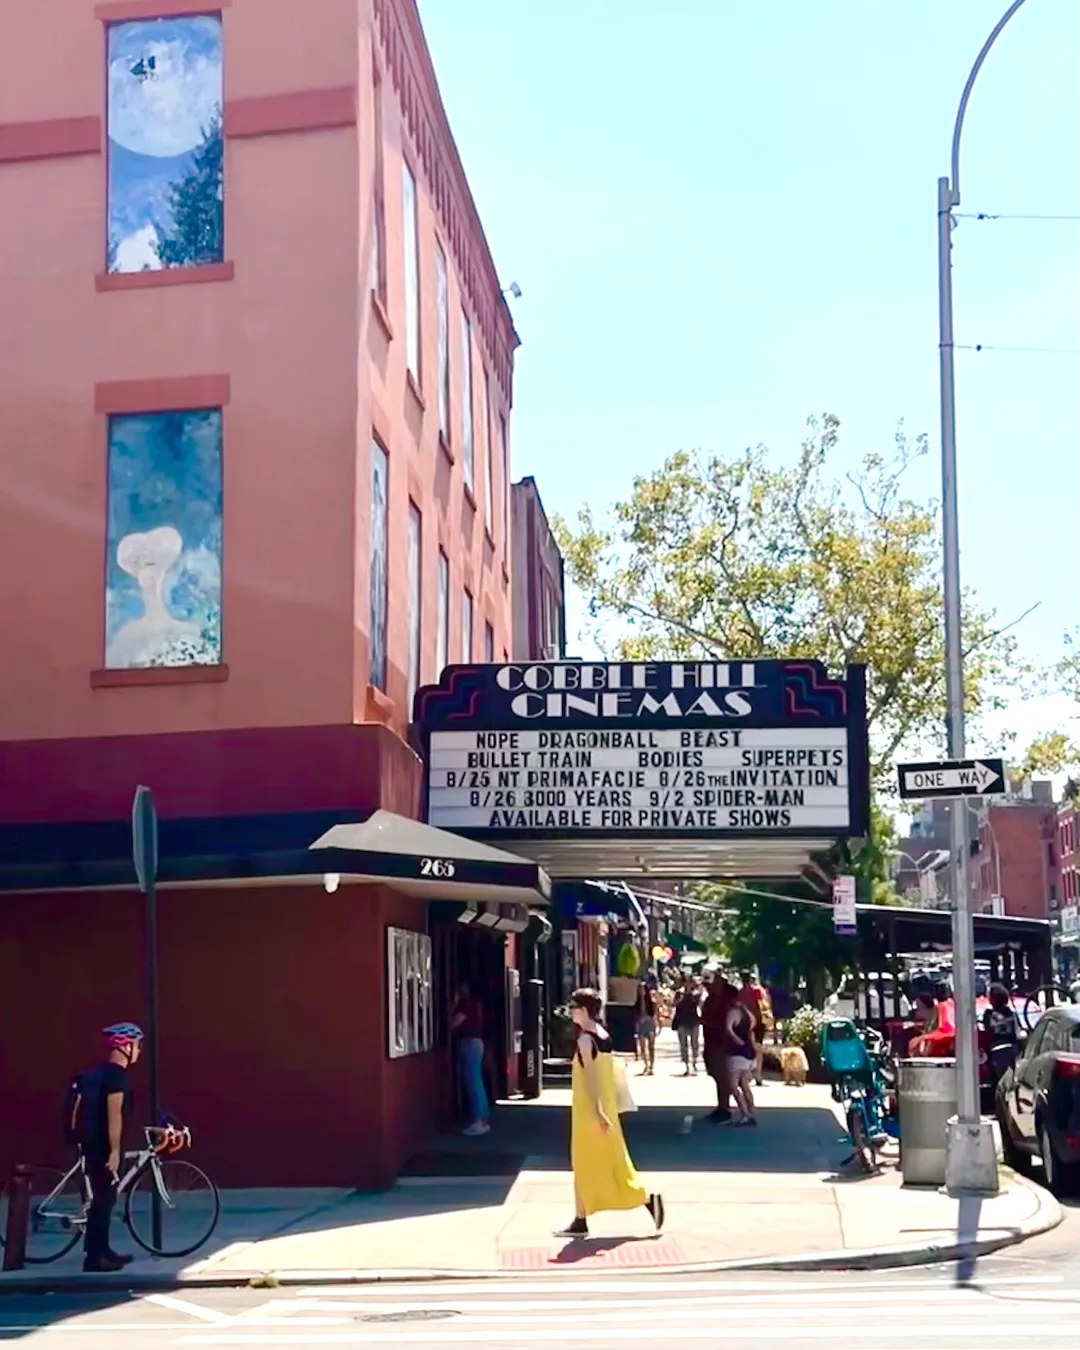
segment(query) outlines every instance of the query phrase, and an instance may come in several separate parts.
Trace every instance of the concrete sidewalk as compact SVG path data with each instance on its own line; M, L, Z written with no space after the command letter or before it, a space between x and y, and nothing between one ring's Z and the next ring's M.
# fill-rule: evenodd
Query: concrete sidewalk
M782 1268L904 1264L993 1250L1055 1226L1062 1213L1047 1191L1003 1169L1001 1194L991 1200L959 1202L934 1190L902 1188L895 1164L868 1178L843 1165L849 1151L827 1089L813 1084L799 1090L774 1082L759 1090L759 1129L733 1129L706 1121L715 1099L708 1079L676 1077L679 1068L666 1045L653 1078L631 1078L640 1110L624 1120L631 1152L652 1187L665 1195L668 1225L657 1237L645 1211L596 1216L589 1241L569 1242L551 1236L572 1215L572 1180L565 1161L569 1092L549 1092L537 1103L503 1105L491 1135L481 1141L443 1140L415 1161L396 1187L380 1195L335 1191L225 1192L222 1221L209 1246L188 1261L139 1260L112 1283L124 1286L241 1283L267 1275L281 1281L358 1281L406 1275L463 1275L752 1266ZM0 1276L0 1292L7 1288L102 1285L112 1277L84 1276L76 1253L54 1264Z

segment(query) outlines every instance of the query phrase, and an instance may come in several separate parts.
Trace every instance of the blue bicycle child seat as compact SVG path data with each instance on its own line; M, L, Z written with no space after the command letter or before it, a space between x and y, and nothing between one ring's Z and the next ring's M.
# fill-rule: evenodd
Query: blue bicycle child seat
M821 1035L821 1051L823 1064L832 1079L853 1075L866 1079L872 1075L872 1066L866 1046L859 1033L855 1023L848 1019L831 1019L824 1024Z

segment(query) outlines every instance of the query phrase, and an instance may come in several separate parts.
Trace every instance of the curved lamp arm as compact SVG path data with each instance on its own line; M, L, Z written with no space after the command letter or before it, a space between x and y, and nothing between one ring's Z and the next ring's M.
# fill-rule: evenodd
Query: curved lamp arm
M1026 0L1013 0L985 41L972 67L962 93L954 125L951 153L951 206L955 207L960 201L959 173L960 155L960 143L964 118L971 93L976 79L989 52L1004 28Z

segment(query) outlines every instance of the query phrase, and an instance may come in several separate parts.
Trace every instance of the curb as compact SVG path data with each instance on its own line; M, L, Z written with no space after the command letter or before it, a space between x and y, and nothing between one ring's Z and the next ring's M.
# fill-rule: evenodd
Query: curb
M423 1268L399 1270L265 1271L196 1272L190 1275L150 1273L103 1277L78 1273L51 1279L46 1275L0 1278L0 1298L13 1295L98 1292L143 1294L195 1289L341 1286L493 1280L551 1279L571 1282L577 1279L616 1278L747 1271L802 1272L901 1268L957 1260L970 1260L1012 1246L1057 1227L1064 1220L1064 1211L1050 1192L1030 1179L1008 1171L1012 1184L1028 1190L1036 1200L1036 1211L1017 1228L996 1231L984 1238L935 1244L898 1245L729 1261L690 1262L646 1269L519 1271L449 1268Z

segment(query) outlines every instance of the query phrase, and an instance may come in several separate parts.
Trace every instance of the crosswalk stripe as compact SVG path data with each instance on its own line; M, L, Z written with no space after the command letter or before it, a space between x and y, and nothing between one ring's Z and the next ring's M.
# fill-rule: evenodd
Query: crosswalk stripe
M326 1298L331 1291L344 1297L396 1298L399 1302L408 1291L416 1290L418 1300L451 1299L471 1293L490 1294L507 1298L525 1294L542 1294L548 1297L556 1287L577 1293L656 1293L658 1289L704 1292L774 1292L794 1293L839 1290L902 1290L1010 1287L1063 1284L1062 1276L1005 1276L981 1278L962 1285L955 1284L949 1277L885 1280L862 1280L852 1276L836 1281L775 1279L769 1280L705 1280L656 1276L645 1280L626 1277L595 1279L559 1275L557 1286L553 1278L529 1282L510 1279L466 1280L434 1284L426 1282L386 1284L380 1283L299 1287L291 1292L298 1298Z
M216 1346L241 1345L354 1345L377 1344L419 1345L507 1342L509 1338L503 1329L426 1332L415 1327L393 1332L273 1333L262 1331L252 1333L212 1332L179 1337L173 1344ZM794 1326L764 1323L745 1325L679 1326L678 1335L681 1340L715 1340L720 1332L725 1342L750 1341L840 1340L852 1336L850 1322ZM1033 1327L1029 1318L1006 1323L949 1323L950 1342L977 1338L981 1344L1006 1338L1027 1345L1034 1332L1042 1350L1046 1350L1048 1338L1061 1337L1070 1347L1076 1344L1076 1317ZM907 1325L861 1326L858 1334L864 1342L872 1336L882 1349L891 1342L928 1340L932 1344L941 1334L941 1323L923 1321ZM656 1327L622 1326L606 1328L574 1328L573 1343L645 1341L656 1339ZM527 1335L527 1344L567 1341L566 1327L534 1327Z
M534 1302L501 1298L431 1300L426 1298L393 1302L327 1298L323 1299L284 1299L260 1306L259 1312L268 1312L271 1307L341 1312L389 1314L412 1311L445 1309L465 1313L506 1313L587 1311L597 1306L596 1299L551 1299ZM680 1297L637 1298L621 1307L637 1316L641 1310L680 1308L764 1306L760 1293L730 1295L716 1294ZM801 1308L810 1305L839 1306L874 1305L881 1297L881 1291L789 1295L786 1290L775 1289L767 1304L771 1310L787 1298ZM922 1289L919 1303L993 1297L974 1289L939 1288ZM1066 1292L1045 1290L1033 1294L1064 1305L1080 1306L1080 1292L1074 1298ZM1001 1307L1000 1297L991 1305Z

